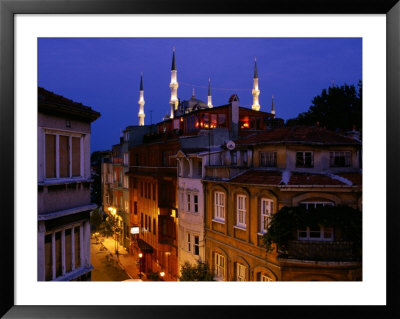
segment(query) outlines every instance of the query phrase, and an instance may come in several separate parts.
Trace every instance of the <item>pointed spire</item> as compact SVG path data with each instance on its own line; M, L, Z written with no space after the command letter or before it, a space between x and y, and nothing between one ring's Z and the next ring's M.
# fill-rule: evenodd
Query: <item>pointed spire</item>
M211 91L210 78L209 79L208 92L208 96L211 96Z
M272 94L272 103L271 114L274 114L275 116L275 106L274 97Z
M195 90L193 86L192 91L192 98L195 98Z
M141 71L141 75L140 86L140 91L143 91L143 84L142 77L142 73Z
M175 47L173 47L173 54L172 65L171 70L176 70L175 55Z
M258 78L258 74L256 61L256 57L255 56L255 61L254 74L254 78Z

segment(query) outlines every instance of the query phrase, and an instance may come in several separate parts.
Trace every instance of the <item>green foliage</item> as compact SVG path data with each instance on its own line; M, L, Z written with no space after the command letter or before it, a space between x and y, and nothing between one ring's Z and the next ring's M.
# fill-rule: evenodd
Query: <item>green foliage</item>
M339 237L334 240L354 242L356 250L361 251L362 235L362 212L347 206L326 206L313 209L307 211L303 206L289 207L285 206L275 214L273 213L271 222L267 232L263 237L264 244L270 252L272 249L272 244L276 244L280 248L284 248L288 241L296 239L298 229L303 229L307 227L325 226L334 228L335 232Z
M115 232L118 232L118 221L117 217L111 216L113 215L108 215L102 222L100 225L99 230L99 231L102 235L106 237L113 236Z
M147 278L148 279L152 281L162 281L162 280L157 272L151 272L146 274Z
M317 121L321 127L333 130L339 129L344 130L351 130L354 124L358 130L362 130L362 82L358 81L357 89L354 85L332 86L327 89L323 89L321 94L313 98L312 104L307 112L300 113L297 118L289 119L286 124L289 126L298 125L316 126Z
M207 264L200 261L199 262L198 260L197 265L192 265L188 262L185 262L181 269L181 275L179 278L180 281L214 281L214 275L209 269Z
M103 221L103 219L100 211L100 207L98 207L92 211L90 215L90 223L94 228L97 232L100 228L100 226Z

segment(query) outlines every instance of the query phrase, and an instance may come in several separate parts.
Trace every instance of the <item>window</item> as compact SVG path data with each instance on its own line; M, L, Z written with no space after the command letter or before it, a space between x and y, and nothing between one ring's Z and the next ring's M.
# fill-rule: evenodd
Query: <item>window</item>
M157 185L153 184L152 189L153 187L153 200L157 199L156 198L156 193L155 195L156 191L156 187L155 186Z
M216 253L215 254L215 264L214 266L215 276L217 280L224 280L225 268L225 257L220 254Z
M243 265L239 263L236 263L236 281L245 281L246 279L246 267Z
M311 168L314 166L313 161L313 152L296 152L296 167L305 168Z
M45 264L45 280L50 281L67 274L76 269L81 267L81 249L80 251L81 243L81 224L62 229L46 234L44 242L45 258L44 260Z
M197 173L199 177L202 177L202 163L203 162L199 161L197 163Z
M145 228L147 231L148 227L148 220L147 215L144 216L145 220Z
M225 220L225 194L221 192L215 192L215 196L214 217L216 220L223 221Z
M191 236L189 232L187 235L187 251L190 252L191 252Z
M265 167L276 167L277 165L277 153L275 152L260 152L260 166Z
M129 164L129 153L128 152L124 152L124 165L128 166Z
M330 167L350 167L351 165L351 152L349 151L342 151L340 152L330 152Z
M81 148L81 144L82 136L76 136L56 134L45 134L45 174L46 178L68 178L81 176L81 163L82 159Z
M237 165L237 155L236 151L230 151L231 161L231 165Z
M260 274L260 281L265 281L263 282L268 281L273 281L272 278L271 278L268 276L264 274Z
M248 161L247 152L248 151L241 151L241 156L242 164L243 166L247 166Z
M128 176L124 176L123 178L124 188L129 188L129 177Z
M194 236L194 255L197 255L198 257L199 253L199 236Z
M240 227L246 227L246 196L242 195L237 195L237 216L236 225Z
M304 229L298 230L298 240L308 240L313 241L311 240L322 241L333 241L333 228L331 227L317 226L315 227L306 227L306 229Z
M261 216L260 228L260 232L262 233L266 233L269 227L273 210L273 201L269 199L266 199L262 198L261 201L261 211L260 218Z
M152 217L148 216L149 221L148 222L148 229L150 233L151 231L151 218Z
M326 227L321 225L319 226L311 227L307 227L298 230L298 240L323 241L333 241L333 227ZM332 202L322 202L324 201L318 202L314 201L312 202L302 202L298 205L304 207L308 210L317 208L325 206L332 206L335 204Z
M190 212L191 210L191 195L189 194L187 194L187 212Z
M154 217L153 219L153 233L155 236L156 232L156 221Z
M125 212L129 213L129 201L128 200L124 200L124 206Z
M134 214L137 215L138 210L137 201L135 201L134 204Z
M195 195L193 196L194 200L194 212L197 213L198 211L198 195Z

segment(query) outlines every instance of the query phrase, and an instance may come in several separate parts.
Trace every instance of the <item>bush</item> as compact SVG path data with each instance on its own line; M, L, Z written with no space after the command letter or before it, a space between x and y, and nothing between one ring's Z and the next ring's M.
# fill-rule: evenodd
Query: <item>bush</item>
M180 281L214 281L214 275L209 269L207 264L200 261L199 262L198 260L197 265L192 265L188 262L185 262L181 269L181 275L179 278Z

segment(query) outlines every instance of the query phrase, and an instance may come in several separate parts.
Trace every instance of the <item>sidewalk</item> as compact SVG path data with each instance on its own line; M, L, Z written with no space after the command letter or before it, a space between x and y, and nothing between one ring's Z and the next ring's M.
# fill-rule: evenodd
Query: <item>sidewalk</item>
M115 240L110 237L104 237L100 235L94 235L108 251L114 260L118 263L121 268L125 270L128 275L131 279L139 279L138 272L139 271L137 263L138 261L136 255L130 255L124 247L119 244L118 247L118 257L115 253Z

